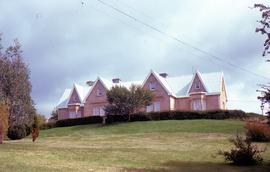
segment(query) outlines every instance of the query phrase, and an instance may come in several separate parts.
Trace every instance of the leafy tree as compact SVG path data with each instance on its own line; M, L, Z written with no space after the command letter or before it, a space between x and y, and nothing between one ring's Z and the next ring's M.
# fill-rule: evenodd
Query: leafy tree
M57 110L54 110L52 111L50 116L51 116L48 121L51 122L59 120L58 119L58 115Z
M117 86L110 88L112 89L107 92L107 99L109 103L110 104L105 107L105 110L106 114L115 115L128 115L129 121L130 119L130 115L134 113L139 111L146 106L150 104L153 98L153 97L150 91L143 89L141 86L133 85L128 89L125 87L121 86Z
M31 85L29 76L30 72L27 65L23 62L22 55L21 46L18 40L14 40L14 45L10 46L3 52L2 46L0 44L0 91L2 99L9 100L10 105L9 110L9 130L13 130L17 126L22 126L25 130L26 135L30 134L33 121L33 116L35 113L34 103L33 102L30 95L31 91ZM13 134L17 132L15 132L8 132ZM19 135L23 137L23 134Z
M266 39L264 43L264 47L263 56L270 53L269 49L270 45L270 7L263 4L256 4L255 3L254 8L260 9L259 10L261 13L261 20L260 20L257 22L261 25L260 26L256 28L256 32L258 32L262 34L262 35L266 35ZM270 61L269 59L268 61Z
M259 10L261 14L261 20L260 20L257 22L261 25L260 26L256 28L256 32L258 32L262 34L262 35L266 35L266 39L264 43L264 47L263 56L265 56L270 53L269 46L270 48L270 7L263 4L254 4L254 8L260 9ZM262 104L262 105L268 103L270 107L270 86L268 85L262 85L261 88L263 89L258 91L262 93L262 96L259 96L258 99L261 100ZM270 126L270 111L266 113L268 113L268 123ZM270 62L270 58L266 61Z

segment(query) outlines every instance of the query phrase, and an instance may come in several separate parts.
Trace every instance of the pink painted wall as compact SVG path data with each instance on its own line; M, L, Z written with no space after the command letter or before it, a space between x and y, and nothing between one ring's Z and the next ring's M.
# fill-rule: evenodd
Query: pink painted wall
M207 95L206 98L206 109L209 110L216 110L221 109L220 104L220 95Z
M197 74L196 73L194 80L190 89L189 93L196 92L206 92L205 88L204 88L202 83ZM197 83L198 84L200 85L200 88L198 89L195 87Z
M184 97L186 98L177 98L176 101L175 106L175 110L190 110L191 107L190 102L190 98L188 97Z
M70 99L68 103L68 104L81 103L79 98L78 94L75 89L73 89Z
M154 96L154 98L152 102L154 102L159 101L160 103L160 111L165 111L170 109L170 98L165 90L159 82L154 76L155 75L151 74L145 83L143 87L144 89L148 89L149 91L149 84L151 83L155 83L156 85L156 86L155 90L151 91Z
M68 114L68 109L66 108L61 108L57 110L58 114L58 120L69 118L69 114L68 116L69 112Z
M84 107L84 116L89 116L93 115L94 106L95 107L99 107L108 105L107 98L106 94L107 90L102 84L100 81L97 81L97 83L94 87L90 94L89 95L86 99ZM103 94L101 96L97 96L97 89L99 89Z

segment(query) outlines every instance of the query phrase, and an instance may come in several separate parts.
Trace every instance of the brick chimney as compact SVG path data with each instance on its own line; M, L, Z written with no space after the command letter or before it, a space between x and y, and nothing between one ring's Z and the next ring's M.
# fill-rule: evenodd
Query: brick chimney
M95 82L96 81L88 81L85 83L89 86L93 86Z
M159 75L163 77L164 78L165 78L169 75L166 73L160 73Z
M114 83L120 83L121 81L121 79L119 78L113 78L112 81Z

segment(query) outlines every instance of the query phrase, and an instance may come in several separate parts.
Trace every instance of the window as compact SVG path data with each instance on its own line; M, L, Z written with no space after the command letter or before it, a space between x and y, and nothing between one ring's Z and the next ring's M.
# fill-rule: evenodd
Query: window
M78 111L76 117L79 118L81 117L81 111Z
M153 111L157 112L160 111L160 102L154 102L154 103L146 107L146 111L149 112L153 112Z
M206 104L205 100L201 100L200 99L196 100L193 100L192 103L192 109L195 110L205 110L206 108Z
M104 107L103 106L101 107L94 107L93 110L93 115L96 116L104 116L105 114Z
M99 89L96 90L96 95L98 96L102 96L103 94L101 90Z
M200 82L196 82L195 85L195 89L200 89Z
M156 89L156 83L154 82L150 82L149 85L149 89L152 91Z
M69 114L69 118L76 118L76 112L74 111L70 111Z
M153 104L152 104L148 106L147 105L146 110L148 112L152 112L154 108Z
M154 110L155 112L160 111L160 102L154 102Z

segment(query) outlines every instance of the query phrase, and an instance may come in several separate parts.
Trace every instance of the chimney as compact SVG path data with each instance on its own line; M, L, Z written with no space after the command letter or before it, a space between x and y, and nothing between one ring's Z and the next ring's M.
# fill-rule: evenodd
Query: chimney
M159 75L163 77L164 78L165 78L169 75L166 73L160 73Z
M96 81L88 81L85 83L89 86L93 86L95 82Z
M121 81L121 79L119 78L113 78L112 81L114 83L120 83Z

